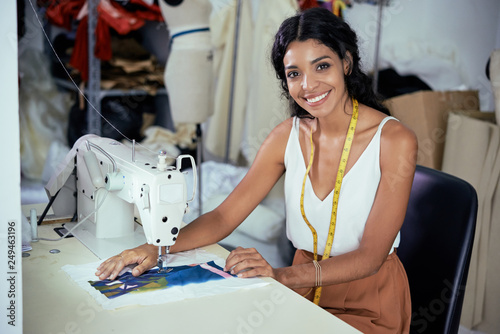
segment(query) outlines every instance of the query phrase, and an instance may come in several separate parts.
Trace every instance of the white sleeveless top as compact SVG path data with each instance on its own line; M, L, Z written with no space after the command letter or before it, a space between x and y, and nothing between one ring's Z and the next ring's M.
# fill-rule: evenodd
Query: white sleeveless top
M344 176L339 197L335 235L330 255L334 256L346 253L358 248L363 234L365 225L373 204L381 177L380 164L380 140L382 128L387 121L396 118L386 117L382 121L370 142L359 158L349 171ZM284 161L286 169L285 180L286 224L287 236L296 248L313 252L313 239L311 231L303 219L300 209L300 199L303 179L306 171L306 166L300 146L299 135L299 127L300 119L295 116L286 148ZM304 209L307 219L316 230L318 235L318 254L322 256L326 244L330 221L333 198L333 190L322 202L314 192L309 177L307 177L304 194ZM390 252L400 244L400 233L398 233ZM332 167L332 173L337 173L336 169Z

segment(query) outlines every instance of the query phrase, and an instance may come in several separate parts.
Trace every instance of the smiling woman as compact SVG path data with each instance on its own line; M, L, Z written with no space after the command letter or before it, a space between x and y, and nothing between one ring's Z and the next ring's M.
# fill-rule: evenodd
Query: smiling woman
M196 219L180 231L176 244L170 248L173 253L218 242L235 230L258 205L285 173L286 224L287 235L297 250L293 265L283 268L274 268L254 249L237 248L229 254L224 269L239 277L267 276L275 279L365 333L408 333L411 313L408 283L404 269L396 254L400 242L399 233L405 214L413 178L417 148L415 135L392 117L387 116L372 90L370 80L360 69L356 35L347 24L326 9L310 9L285 20L277 32L272 51L272 61L286 97L290 100L291 117L274 128L261 147L249 171L235 189L219 206ZM132 275L138 276L156 264L157 248L150 245L144 245L110 258L99 267L96 274L102 279L115 277L126 264L138 263Z
M399 188L391 192L387 187L388 176L397 174L396 164L409 159L414 167L415 162L416 142L413 133L390 117L384 117L387 112L371 89L371 79L361 71L356 34L347 24L326 10L311 9L286 20L277 33L272 52L272 61L285 96L289 99L291 114L294 118L284 157L286 171L285 186L287 217L287 235L297 249L292 267L280 270L277 275L282 282L365 333L408 333L410 323L410 295L405 271L395 252L399 244L399 232L406 208L413 175L402 181ZM312 287L297 276L310 274L314 270L315 282ZM339 171L335 174L331 170L337 166ZM302 188L298 181L303 177Z

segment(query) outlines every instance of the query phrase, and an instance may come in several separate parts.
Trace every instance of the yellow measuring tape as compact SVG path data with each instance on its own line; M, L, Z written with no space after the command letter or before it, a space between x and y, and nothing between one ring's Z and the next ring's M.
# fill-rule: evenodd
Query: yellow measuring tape
M338 203L340 192L340 190L348 159L353 140L358 117L358 104L357 100L353 98L352 100L353 106L353 111L350 122L341 157L337 174L333 197L332 210L327 240L322 260L329 258L333 242L335 232ZM318 242L317 233L315 229L308 220L305 214L304 207L304 193L306 180L313 162L314 148L312 137L312 130L311 128L310 138L311 148L311 152L309 161L303 181L301 193L300 204L301 213L304 220L312 232L314 244L314 260L317 261L317 247ZM314 303L318 306L321 295L322 289L321 286L315 288Z

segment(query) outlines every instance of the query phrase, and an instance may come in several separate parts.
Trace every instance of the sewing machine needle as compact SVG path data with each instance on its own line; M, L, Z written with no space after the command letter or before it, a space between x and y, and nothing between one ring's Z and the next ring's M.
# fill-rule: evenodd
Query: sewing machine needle
M159 249L158 264L157 262L158 268L158 272L161 273L167 273L173 270L171 269L173 268L167 268L166 265L166 261L163 261L162 254L162 246L160 246ZM169 254L169 246L166 246L166 254Z
M164 271L164 265L162 257L162 246L159 246L158 250L159 250L157 266L158 264L158 270L160 273Z

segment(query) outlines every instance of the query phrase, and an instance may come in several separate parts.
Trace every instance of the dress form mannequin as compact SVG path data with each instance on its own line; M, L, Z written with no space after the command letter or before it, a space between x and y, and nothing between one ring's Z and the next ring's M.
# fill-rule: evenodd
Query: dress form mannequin
M211 37L208 29L211 10L210 0L159 0L159 4L170 35L170 52L165 71L165 83L169 96L172 118L175 123L203 123L213 112L213 71Z

